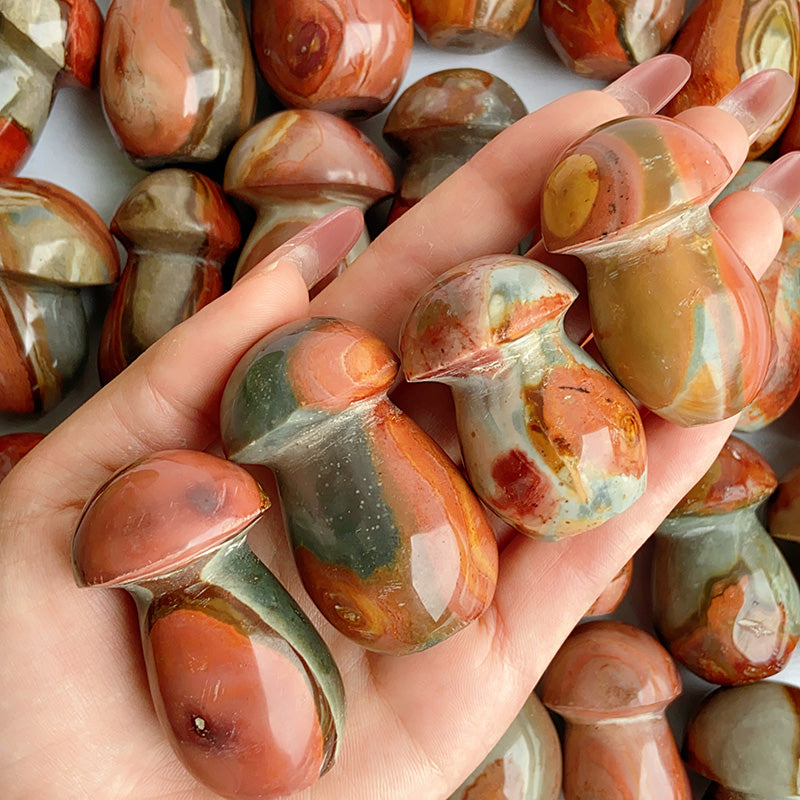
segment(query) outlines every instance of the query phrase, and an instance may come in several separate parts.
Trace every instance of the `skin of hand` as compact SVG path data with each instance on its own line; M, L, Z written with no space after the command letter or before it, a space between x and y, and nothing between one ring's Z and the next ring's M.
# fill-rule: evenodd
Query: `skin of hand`
M510 251L537 224L541 186L560 151L591 128L627 112L613 93L582 91L562 98L530 114L495 139L456 174L386 230L354 264L311 303L295 264L307 258L322 272L334 266L358 234L361 218L354 209L345 210L268 259L220 298L164 337L50 434L0 483L0 631L0 691L4 728L0 746L0 780L6 798L209 800L217 795L197 785L175 757L157 721L149 695L134 607L126 592L78 589L70 565L70 540L85 502L116 470L147 453L168 448L217 449L219 401L228 375L247 349L276 326L312 313L341 316L368 327L393 345L410 305L435 276L460 262L485 253ZM251 536L251 546L302 605L330 647L344 678L349 708L342 756L332 770L299 797L309 800L431 800L448 797L506 729L565 637L604 587L708 467L733 428L734 420L686 430L648 415L649 482L646 494L631 509L594 531L553 544L517 535L503 537L496 599L481 619L434 649L410 656L390 657L367 652L338 635L312 607L296 575L276 503ZM774 206L757 193L739 192L716 207L715 217L756 275L765 270L781 244L782 221ZM718 107L687 111L684 117L722 148L735 171L745 158L749 141L739 122ZM422 426L452 430L447 402L430 410L430 398L442 399L438 387L413 387L398 393L404 405L419 410ZM277 501L275 486L261 474L268 494Z

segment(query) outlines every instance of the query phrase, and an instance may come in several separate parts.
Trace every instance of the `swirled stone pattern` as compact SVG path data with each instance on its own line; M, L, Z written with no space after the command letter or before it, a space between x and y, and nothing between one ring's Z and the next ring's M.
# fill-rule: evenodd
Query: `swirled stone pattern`
M481 615L493 598L498 566L496 542L481 505L453 463L421 429L385 396L399 371L396 358L384 343L358 325L333 318L315 318L281 327L252 348L235 369L221 399L221 430L225 451L238 463L266 463L275 472L298 570L309 595L335 628L368 649L402 655L435 645Z
M603 125L567 149L544 184L541 227L546 248L553 252L576 254L586 264L591 322L597 345L609 370L636 399L660 416L682 425L702 424L733 416L753 401L766 375L772 348L772 331L767 307L756 279L712 219L707 204L731 178L731 167L716 146L683 123L663 117L629 117Z

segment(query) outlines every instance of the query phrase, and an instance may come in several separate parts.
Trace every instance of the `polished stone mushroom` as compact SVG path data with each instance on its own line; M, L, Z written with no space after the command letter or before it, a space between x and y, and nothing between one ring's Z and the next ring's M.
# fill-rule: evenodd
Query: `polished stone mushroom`
M388 114L383 129L383 137L405 160L405 170L389 216L390 222L397 218L466 162L482 147L503 130L526 114L526 108L516 92L503 80L483 70L470 68L440 70L417 81L402 93Z
M0 413L39 415L52 409L62 400L85 362L88 348L87 320L81 295L81 288L115 283L119 272L119 258L115 244L104 222L88 204L67 190L45 181L13 177L0 180Z
M223 289L222 266L240 242L240 222L219 185L197 172L174 168L152 173L136 184L117 210L111 222L111 231L128 250L128 260L107 312L101 336L98 362L101 382L108 382L164 334L220 295Z
M256 208L257 219L242 249L234 280L246 273L261 259L309 224L343 205L353 205L365 210L394 191L394 176L388 163L376 146L355 126L331 114L321 111L303 109L279 112L268 117L255 125L237 141L227 160L224 179L224 190ZM348 264L368 245L367 229L347 256Z
M539 686L542 703L565 719L563 792L566 800L607 797L656 798L660 800L691 800L691 788L664 710L681 693L681 683L677 668L666 650L651 636L639 629L618 621L598 620L580 624L567 639L546 670Z
M122 587L136 599L147 671L156 713L178 757L197 779L225 798L277 798L305 789L330 767L341 743L344 701L340 677L329 651L305 615L268 569L254 556L246 541L248 532L270 503L250 474L239 466L205 453L172 449L144 457L115 474L86 505L75 532L71 549L76 580L81 587Z

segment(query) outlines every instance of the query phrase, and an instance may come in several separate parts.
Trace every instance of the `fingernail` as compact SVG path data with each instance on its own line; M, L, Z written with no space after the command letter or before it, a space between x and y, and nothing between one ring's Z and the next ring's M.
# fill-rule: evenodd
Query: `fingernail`
M615 97L631 115L644 115L654 113L668 102L681 88L689 78L691 71L690 64L680 56L673 54L662 54L653 57L636 66L608 85L602 91Z
M236 282L240 283L253 276L274 270L280 261L289 260L296 266L309 289L339 264L362 234L364 227L364 219L361 211L353 206L346 206L327 214L306 227L256 264Z
M773 203L784 220L792 215L800 203L800 152L794 151L781 157L771 164L753 181L748 185L747 190L763 195Z
M733 115L744 127L751 143L757 138L760 134L778 115L791 100L794 94L794 80L786 71L778 69L767 69L759 72L742 81L715 105Z

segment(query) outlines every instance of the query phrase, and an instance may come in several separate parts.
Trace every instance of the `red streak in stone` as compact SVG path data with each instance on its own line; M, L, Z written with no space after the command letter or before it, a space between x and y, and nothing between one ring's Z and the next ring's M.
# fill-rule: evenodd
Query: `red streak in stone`
M514 449L495 460L490 470L498 490L492 500L493 505L502 513L514 510L516 516L537 516L544 521L555 513L557 501L550 492L550 485L534 463L530 461L522 451Z
M28 136L13 120L6 118L0 118L0 177L6 177L14 174L21 168L28 156L31 146Z

